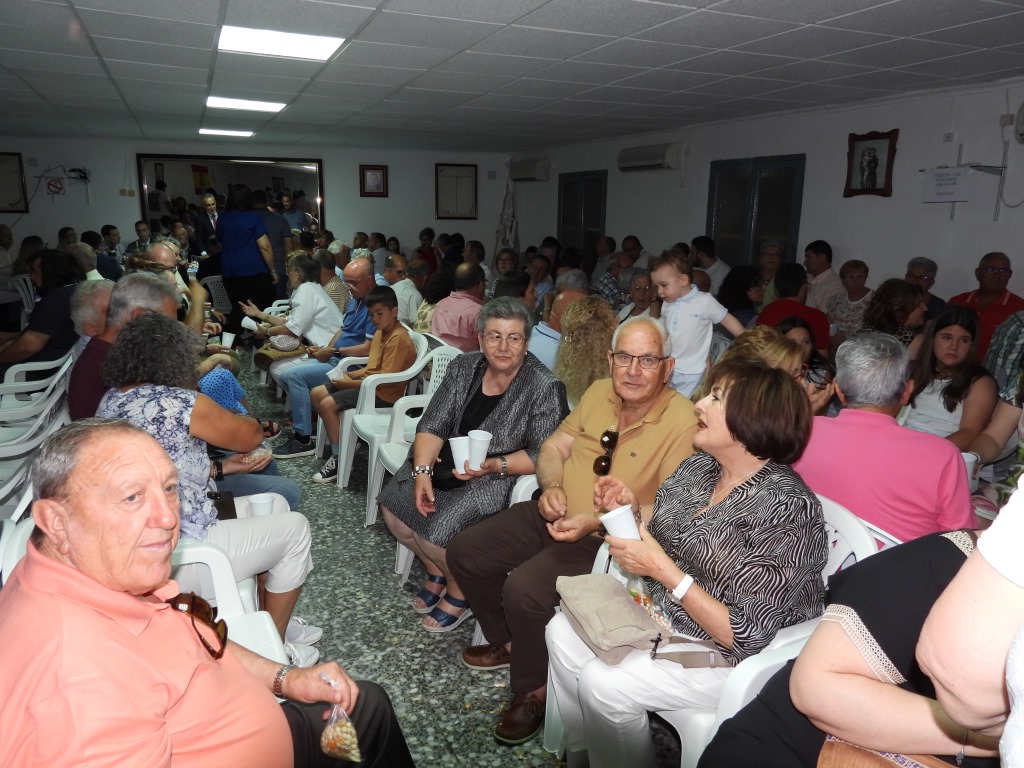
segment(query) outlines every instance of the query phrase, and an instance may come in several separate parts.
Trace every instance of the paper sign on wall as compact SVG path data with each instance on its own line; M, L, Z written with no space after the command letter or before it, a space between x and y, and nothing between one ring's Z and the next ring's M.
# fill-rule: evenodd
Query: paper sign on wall
M924 182L923 203L939 203L962 202L968 200L968 183L969 169L964 167L957 168L942 168L926 169L924 175Z

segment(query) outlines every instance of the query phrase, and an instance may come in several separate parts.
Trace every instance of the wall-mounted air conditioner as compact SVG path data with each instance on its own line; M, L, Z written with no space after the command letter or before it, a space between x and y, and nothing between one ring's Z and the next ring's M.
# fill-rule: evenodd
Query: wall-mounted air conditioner
M550 162L546 157L537 159L515 160L510 163L510 177L512 181L548 181L550 172Z
M681 169L683 153L683 145L678 143L665 144L625 148L618 153L618 167L621 172L628 172L669 169Z

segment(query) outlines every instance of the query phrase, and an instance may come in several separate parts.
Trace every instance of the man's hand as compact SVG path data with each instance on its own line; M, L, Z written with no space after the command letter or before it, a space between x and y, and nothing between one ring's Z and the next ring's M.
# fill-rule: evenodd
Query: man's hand
M599 477L595 484L594 495L594 504L595 510L602 508L609 510L622 506L629 506L634 509L639 503L634 493L620 480L612 476Z
M325 702L331 704L339 704L348 714L354 709L359 693L358 687L354 681L337 662L330 662L307 668L294 668L288 672L284 680L283 691L288 698L303 703ZM333 688L323 677L335 682L338 686ZM328 716L326 711L324 717Z
M201 306L206 302L207 295L206 288L193 277L190 277L188 288L190 302L194 304L197 303Z
M317 360L318 362L325 363L331 359L334 355L335 350L331 347L307 347L307 352L309 356Z
M538 501L538 506L541 516L550 523L560 519L564 517L567 511L567 497L563 488L559 486L550 488L544 491Z
M598 529L599 523L597 519L580 515L571 517L564 517L548 523L546 527L552 539L559 542L572 543L580 540Z

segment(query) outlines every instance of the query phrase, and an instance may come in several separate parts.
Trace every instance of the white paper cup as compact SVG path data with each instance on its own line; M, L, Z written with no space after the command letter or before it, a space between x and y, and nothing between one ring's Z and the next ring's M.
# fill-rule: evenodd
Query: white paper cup
M249 330L254 332L258 330L259 327L256 321L252 318L247 316L241 320L241 327Z
M230 349L234 343L236 334L224 331L226 332L222 332L221 339L221 345Z
M980 457L977 453L971 452L962 452L961 455L965 463L970 489L972 493L978 490L979 484L979 474L981 466Z
M628 506L621 506L603 515L598 518L608 533L617 537L637 540L641 539L632 508Z
M261 494L249 495L248 499L252 516L257 516L270 515L273 510L274 498L273 494L263 493Z
M470 460L470 437L455 437L448 439L452 450L455 471L460 474L464 474L465 470L465 463Z
M469 456L470 468L474 470L480 470L482 462L487 458L487 452L492 438L492 434L486 431L480 430L471 430L469 433Z

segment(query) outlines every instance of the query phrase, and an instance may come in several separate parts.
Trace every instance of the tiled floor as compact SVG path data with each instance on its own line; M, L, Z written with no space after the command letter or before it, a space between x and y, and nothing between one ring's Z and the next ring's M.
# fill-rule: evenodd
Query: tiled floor
M460 662L461 652L469 643L476 624L472 619L450 633L430 634L419 628L420 618L410 609L414 593L425 573L417 561L408 584L399 587L399 577L394 573L395 543L382 521L365 528L366 445L357 451L349 489L313 483L310 479L319 467L319 460L309 457L279 461L280 473L300 483L306 496L300 509L308 518L312 529L314 565L295 612L324 629L324 637L318 644L322 659L337 659L353 677L375 680L389 691L416 763L421 766L558 766L560 761L542 749L540 738L512 749L495 742L491 731L510 698L508 670L486 673L472 672ZM243 373L241 379L249 394L250 408L262 418L287 418L281 402L272 399L270 390L258 384L253 374ZM664 766L678 765L678 746L664 729L655 729Z

